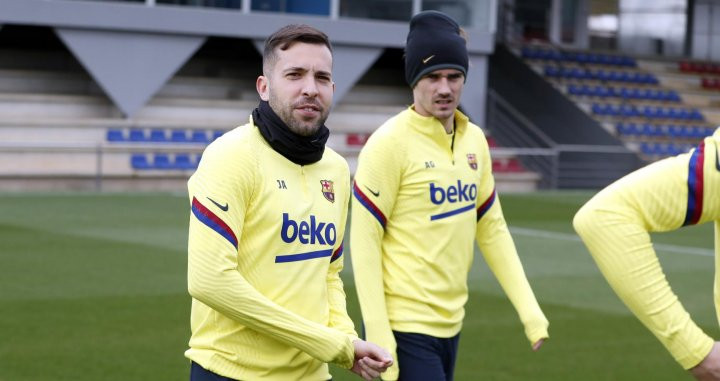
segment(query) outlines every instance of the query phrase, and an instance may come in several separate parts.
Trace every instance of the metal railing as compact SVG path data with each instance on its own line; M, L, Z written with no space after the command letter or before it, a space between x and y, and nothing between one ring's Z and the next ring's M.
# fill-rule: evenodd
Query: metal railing
M563 183L572 184L579 187L596 183L595 179L615 179L625 173L617 173L617 169L609 166L603 166L601 160L621 160L634 155L629 149L623 146L593 145L569 145L557 144L537 126L512 105L491 89L487 91L487 123L490 127L492 134L504 147L500 149L494 149L493 152L502 152L506 155L514 153L527 169L541 174L540 188L557 188ZM598 161L588 160L588 155L583 155L584 159L575 161L564 158L579 154L597 154Z

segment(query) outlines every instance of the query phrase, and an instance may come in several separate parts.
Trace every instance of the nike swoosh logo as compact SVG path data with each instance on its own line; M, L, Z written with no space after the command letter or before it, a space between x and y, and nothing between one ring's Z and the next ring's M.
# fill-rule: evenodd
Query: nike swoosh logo
M223 211L226 212L228 211L229 207L228 203L227 202L224 206L220 204L214 200L208 197L206 198L209 200L219 208Z
M366 189L372 194L376 197L379 197L380 193L379 191L377 192L374 191L369 188L370 187L365 186Z
M718 144L716 143L714 143L716 148L716 168L719 172L720 170L720 154L718 152Z
M436 55L432 55L422 60L423 64L425 64L431 60Z

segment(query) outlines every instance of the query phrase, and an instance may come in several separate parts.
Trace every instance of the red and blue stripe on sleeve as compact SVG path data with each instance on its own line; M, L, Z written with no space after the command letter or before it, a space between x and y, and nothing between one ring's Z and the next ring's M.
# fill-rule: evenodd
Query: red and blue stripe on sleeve
M341 244L334 252L331 257L330 261L331 263L338 259L342 256L343 252L343 244Z
M355 197L378 221L384 229L386 225L386 218L377 206L361 191L356 182L354 182L353 188L353 192Z
M477 217L476 221L479 221L487 212L492 206L494 204L496 197L496 191L494 188L493 191L489 197L484 202L481 206L477 208Z
M687 183L688 187L688 199L686 215L683 225L684 226L697 224L700 219L702 212L703 206L704 174L703 176L704 167L705 145L703 141L695 150L692 154L689 161L689 170Z
M192 204L192 212L198 220L218 233L232 244L236 250L238 247L238 242L236 237L231 228L222 220L219 217L193 197Z

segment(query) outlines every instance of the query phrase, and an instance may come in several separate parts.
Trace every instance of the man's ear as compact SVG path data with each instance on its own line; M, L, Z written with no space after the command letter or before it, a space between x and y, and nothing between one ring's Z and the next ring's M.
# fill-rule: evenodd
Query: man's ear
M267 77L263 76L259 76L256 81L256 89L259 95L261 100L265 101L269 101L269 81Z

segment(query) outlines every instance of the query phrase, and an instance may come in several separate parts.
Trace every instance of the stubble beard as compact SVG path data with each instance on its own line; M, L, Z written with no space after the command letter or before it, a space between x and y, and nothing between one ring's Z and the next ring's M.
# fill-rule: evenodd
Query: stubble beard
M273 110L293 133L302 136L312 136L323 126L328 116L329 110L324 108L320 111L320 116L315 123L298 119L292 114L295 108L295 104L284 104L271 90L269 93L269 105ZM322 107L315 100L303 99L297 102L297 104L312 103Z

